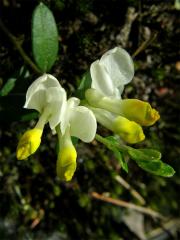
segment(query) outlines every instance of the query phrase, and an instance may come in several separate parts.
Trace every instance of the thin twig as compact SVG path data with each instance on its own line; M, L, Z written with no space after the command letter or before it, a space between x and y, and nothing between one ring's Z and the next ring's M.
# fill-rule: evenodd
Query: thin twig
M42 74L41 70L39 69L38 68L35 64L29 57L25 52L21 46L21 45L18 41L16 37L10 32L4 24L0 18L0 28L5 34L9 39L18 51L24 60L32 69L32 70L38 74Z
M143 206L146 202L145 199L131 186L128 182L124 180L121 176L117 175L116 177L115 175L115 180L128 190L129 190L129 191L132 195L135 199L136 198Z
M147 208L133 204L134 203L129 203L119 199L115 199L110 197L107 197L96 192L91 192L91 194L90 194L93 198L106 202L119 206L135 210L147 215L149 215L149 216L161 219L165 219L166 218L159 213L149 208Z
M150 39L144 41L138 48L134 53L132 56L133 58L139 54L141 52L147 48L147 46L149 46L157 37L158 33L156 32L154 32L150 38Z

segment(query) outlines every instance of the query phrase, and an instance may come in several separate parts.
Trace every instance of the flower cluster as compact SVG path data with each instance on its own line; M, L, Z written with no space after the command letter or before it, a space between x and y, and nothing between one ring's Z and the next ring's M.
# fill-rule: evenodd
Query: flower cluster
M159 119L159 115L157 111L151 107L149 103L134 99L121 99L121 94L125 85L131 81L134 75L134 67L133 62L129 54L123 48L117 47L103 54L100 60L95 61L91 64L90 71L92 81L91 88L87 89L85 93L85 101L82 102L84 106L80 105L80 99L73 97L67 99L66 91L60 84L56 78L49 74L45 74L34 81L28 89L26 96L25 108L37 110L40 114L39 120L34 128L25 132L18 143L17 152L17 158L21 160L25 159L35 152L38 148L41 142L41 138L45 124L48 123L52 131L58 134L59 150L56 168L57 174L59 178L66 181L70 181L76 169L76 163L77 153L71 139L71 135L85 142L91 142L95 137L97 126L97 122L101 124L121 137L126 143L136 143L143 140L145 137L141 126L149 126L153 124Z
M90 71L92 79L92 83L91 88L86 91L85 95L90 108L95 115L98 122L118 135L125 141L132 144L142 141L145 137L141 126L150 126L154 124L160 117L157 111L151 107L149 103L135 99L121 99L121 95L125 85L129 83L132 79L134 75L134 67L132 59L128 53L124 49L117 47L111 50L110 50L103 55L100 60L95 61L91 65Z

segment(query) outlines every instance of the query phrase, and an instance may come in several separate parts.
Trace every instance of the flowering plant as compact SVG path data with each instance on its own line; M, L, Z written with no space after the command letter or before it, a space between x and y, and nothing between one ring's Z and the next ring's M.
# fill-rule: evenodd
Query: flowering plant
M175 172L169 165L165 164L160 160L161 155L158 151L151 149L135 149L124 144L125 143L133 144L144 140L145 136L143 132L142 126L151 126L160 118L159 114L149 103L136 99L122 99L121 95L124 88L132 79L134 75L134 68L133 61L129 54L123 49L119 47L116 47L108 51L98 60L92 63L90 69L90 78L84 80L90 82L86 86L83 90L85 98L80 100L78 97L72 97L67 100L67 95L65 90L56 78L49 74L44 74L32 83L27 92L26 97L26 101L24 107L37 110L40 114L39 120L36 125L32 130L28 130L20 139L17 149L17 158L20 160L25 159L35 152L39 147L44 126L48 121L52 131L58 135L59 149L56 168L57 174L61 180L70 181L72 178L76 169L76 162L77 154L71 139L71 135L85 142L91 142L94 138L104 144L118 156L123 169L128 172L127 164L122 155L127 154L142 168L152 173L164 176L172 176ZM117 138L112 137L104 138L96 133L97 127L96 121L120 137L123 142L121 145Z

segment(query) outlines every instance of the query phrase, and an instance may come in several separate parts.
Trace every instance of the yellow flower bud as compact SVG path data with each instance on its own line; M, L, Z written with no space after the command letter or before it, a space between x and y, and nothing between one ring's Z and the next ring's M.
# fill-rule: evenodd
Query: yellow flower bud
M30 130L29 130L24 133L22 137L21 137L17 147L16 155L18 160L21 160L25 159L35 152L38 148L41 142L42 130L37 128L35 128Z
M77 155L76 150L73 145L70 145L62 147L58 156L57 164L56 169L58 177L62 180L69 181L71 180L73 176L76 169L76 161Z
M160 117L159 112L154 109L151 106L148 102L146 102L136 99L126 99L121 101L121 106L120 108L122 112L124 117L128 118L128 119L136 122L143 126L150 126L154 124Z
M119 116L113 121L113 131L117 134L125 141L132 144L139 142L145 139L145 136L142 129L140 125L133 121L131 121L123 117Z
M103 98L99 104L100 106L112 112L122 116L138 123L143 126L150 126L154 124L160 117L159 112L154 109L151 106L148 102L146 102L136 99L129 99L119 100L115 99Z
M124 100L104 96L94 89L88 89L85 94L87 100L90 105L97 108L101 108L109 111L118 115L120 115L131 120L136 122L143 126L150 126L154 124L160 117L159 112L154 109L151 106L148 102L146 102L136 99L122 99Z

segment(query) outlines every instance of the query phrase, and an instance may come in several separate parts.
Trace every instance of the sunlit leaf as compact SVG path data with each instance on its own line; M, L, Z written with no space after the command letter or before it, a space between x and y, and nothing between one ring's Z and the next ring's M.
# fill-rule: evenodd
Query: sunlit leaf
M160 159L161 157L161 153L156 150L152 149L134 149L130 147L128 147L128 153L132 159L136 162L138 166L147 171L154 174L165 177L169 177L173 176L175 172L173 168L167 164L163 163Z
M54 17L51 11L42 3L40 3L35 9L33 14L32 23L32 42L33 54L36 62L38 66L41 70L45 72L50 70L54 63L57 57L58 49L58 33L57 28Z
M136 160L136 162L138 165L138 166L147 171L156 175L162 176L165 177L169 177L173 176L175 172L173 168L170 165L166 164L159 160L150 161L142 160Z
M159 151L152 149L136 149L129 147L128 148L128 152L131 158L133 158L135 160L146 160L150 161L155 160L159 160L161 157L161 153Z

